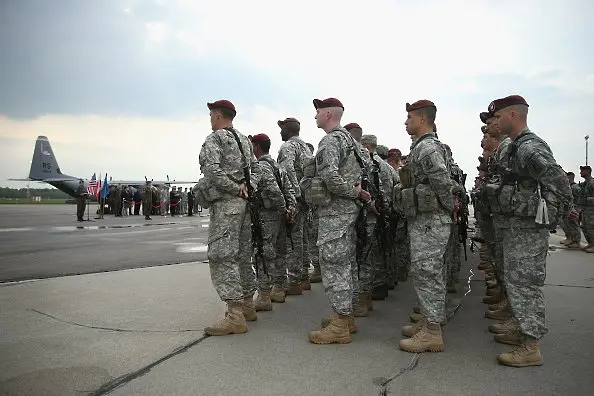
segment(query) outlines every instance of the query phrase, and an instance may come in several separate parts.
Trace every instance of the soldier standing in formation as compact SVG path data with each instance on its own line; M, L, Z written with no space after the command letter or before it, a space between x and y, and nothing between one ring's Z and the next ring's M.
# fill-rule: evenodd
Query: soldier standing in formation
M233 120L236 115L236 108L228 99L206 104L210 111L212 132L207 137L202 147L199 157L201 171L204 175L204 186L209 195L210 206L208 256L212 282L219 296L227 305L227 314L223 319L205 329L205 334L218 336L236 333L244 333L248 331L246 319L256 318L253 296L256 289L255 275L251 263L252 251L250 218L247 201L260 180L260 167L254 155L252 145L248 138L233 127ZM199 196L203 196L204 191L198 191Z
M281 129L281 137L284 142L279 150L278 159L279 166L285 170L295 190L295 196L297 200L297 210L295 222L291 229L292 248L289 252L287 260L289 275L286 295L301 295L303 290L310 290L311 286L309 280L309 268L310 264L304 244L304 226L307 218L308 208L303 200L299 185L300 181L303 177L303 164L307 159L313 157L305 142L299 136L300 128L300 124L298 120L294 118L287 118L284 120L278 121L278 125ZM280 291L275 290L274 294L280 294Z
M357 199L368 201L372 198L369 193L363 189L358 181L363 164L355 142L347 131L339 125L345 108L338 99L329 98L324 100L314 99L317 126L327 132L319 144L315 159L315 174L321 182L317 191L312 187L312 203L318 206L319 223L318 242L323 283L335 315L323 321L323 329L309 332L309 340L315 344L351 343L350 333L355 332L355 323L353 315L353 296L357 281L355 254L355 232L354 227L358 212Z
M152 190L151 181L147 180L143 191L143 198L142 203L143 209L143 213L145 217L145 220L153 220L150 216L152 209Z
M86 206L86 201L88 193L84 185L83 179L79 179L79 184L76 190L77 217L77 221L81 222L84 221L84 214Z
M580 211L581 223L581 227L585 237L587 244L583 249L588 253L594 253L594 180L592 177L592 170L590 166L586 165L587 166L580 166L580 174L584 181L579 189L578 198L579 196L577 203Z

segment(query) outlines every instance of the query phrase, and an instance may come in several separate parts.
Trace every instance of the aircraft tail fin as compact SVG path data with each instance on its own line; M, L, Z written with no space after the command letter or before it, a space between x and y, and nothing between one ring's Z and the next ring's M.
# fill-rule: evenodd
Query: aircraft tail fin
M59 167L47 136L38 136L35 146L29 174L29 178L35 180L43 180L55 178L59 178L64 176Z

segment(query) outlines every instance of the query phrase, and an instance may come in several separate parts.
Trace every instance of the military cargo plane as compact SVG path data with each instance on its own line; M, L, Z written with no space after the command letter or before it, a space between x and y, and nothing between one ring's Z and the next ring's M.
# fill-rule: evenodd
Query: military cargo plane
M20 179L12 178L8 180L15 181L36 181L48 183L76 199L76 190L79 184L80 179L84 180L85 190L88 185L89 180L85 178L81 178L64 174L60 169L47 136L38 136L36 141L30 170L29 177ZM137 187L145 184L146 180L109 180L108 184L114 184L127 185ZM163 181L152 181L153 186L165 185L169 187L173 184L193 184L197 181L171 181L167 180Z

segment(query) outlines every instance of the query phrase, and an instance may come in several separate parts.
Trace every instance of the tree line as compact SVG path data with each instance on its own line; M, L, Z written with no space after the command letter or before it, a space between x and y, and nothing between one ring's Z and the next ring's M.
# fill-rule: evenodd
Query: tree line
M17 189L6 187L0 187L0 198L8 199L21 198L27 198L27 189L29 192L29 196L40 196L44 199L66 199L71 198L67 194L57 189L51 188L21 188Z

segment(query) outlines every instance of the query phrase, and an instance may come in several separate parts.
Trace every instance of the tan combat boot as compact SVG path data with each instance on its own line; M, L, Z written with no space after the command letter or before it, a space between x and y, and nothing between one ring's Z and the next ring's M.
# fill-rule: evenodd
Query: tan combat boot
M272 302L279 303L284 303L286 298L285 290L282 286L278 285L274 285L271 292L270 297Z
M321 271L320 267L318 267L314 266L314 271L310 274L309 279L310 283L321 283L322 281Z
M447 286L447 292L450 293L456 293L458 292L456 282L452 280L453 281L448 281Z
M351 342L350 328L349 324L351 320L351 317L342 315L335 315L328 324L320 330L311 331L308 336L310 342L317 344L347 344Z
M415 306L414 308L413 306L413 312L419 314L421 313L421 310L419 306Z
M507 305L496 311L488 311L485 313L485 317L487 318L501 321L502 320L506 320L512 317L511 311L509 305Z
M255 321L257 320L257 316L254 304L253 296L248 296L250 297L244 297L243 305L242 307L244 316L246 321Z
M420 313L416 313L414 312L410 314L409 318L412 323L417 323L421 321L423 317L422 316Z
M495 341L501 343L511 345L521 345L522 341L522 334L517 327L512 329L505 333L497 334L494 337Z
M286 289L285 293L287 296L291 296L302 295L302 289L301 284L296 284L298 285L291 285Z
M518 325L515 322L513 318L511 318L494 324L490 324L488 328L490 332L497 334L502 334L513 331L518 329Z
M501 290L498 286L494 288L488 288L486 291L486 296L496 296L501 293Z
M307 279L302 281L301 285L301 289L304 290L311 290L311 284L309 278Z
M224 318L213 325L205 328L204 331L205 335L216 336L222 336L232 334L240 334L248 331L247 325L242 310L243 306L243 302L239 301L228 303L228 310Z
M502 300L494 304L492 304L488 306L488 310L493 311L499 310L507 306L508 302L507 299L503 298Z
M431 352L443 352L444 346L440 325L435 323L425 323L417 333L410 338L406 339L400 341L399 345L402 350L413 353L419 353L428 351Z
M354 317L364 317L368 316L368 297L370 300L370 294L368 293L359 293L354 304L353 305Z
M504 297L504 296L503 292L493 296L488 296L483 298L483 303L491 305L500 302Z
M590 246L585 248L584 250L583 248L584 252L589 253L594 253L594 245L590 245Z
M271 299L271 292L263 291L259 291L255 303L255 310L258 311L272 311L273 307Z
M569 249L580 249L580 243L578 242L573 242L566 244L566 246Z
M479 270L487 270L485 269L489 268L489 262L485 260L481 260L478 265L477 268Z
M348 326L350 335L351 334L355 334L357 331L354 316L349 316ZM332 316L324 318L323 318L321 322L321 327L324 328L328 326L334 318L336 316Z
M503 353L498 356L498 361L502 364L513 367L540 366L544 364L540 350L538 340L524 338L519 346L519 347L507 353Z
M402 335L406 337L412 337L420 331L425 325L425 321L422 317L421 320L420 320L412 325L408 325L403 327L402 330Z

